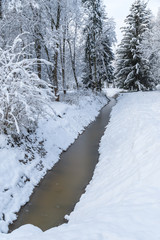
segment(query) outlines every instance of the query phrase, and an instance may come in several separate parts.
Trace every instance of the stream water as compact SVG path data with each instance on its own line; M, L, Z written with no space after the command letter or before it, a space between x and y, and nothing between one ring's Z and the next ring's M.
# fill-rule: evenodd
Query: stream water
M33 193L29 202L22 208L18 214L18 218L10 227L10 232L25 224L31 224L35 225L39 227L44 231L52 227L54 227L64 223L65 221L64 216L70 214L73 210L75 205L79 200L81 196L84 192L86 187L92 178L95 167L98 161L99 155L98 151L99 145L100 140L104 133L105 127L108 124L111 110L114 105L115 105L116 101L114 98L111 98L109 104L104 107L101 111L99 115L94 122L90 124L88 128L78 138L69 148L66 152L62 153L61 156L60 161L55 165L51 171L49 171L45 177L35 189L34 193Z

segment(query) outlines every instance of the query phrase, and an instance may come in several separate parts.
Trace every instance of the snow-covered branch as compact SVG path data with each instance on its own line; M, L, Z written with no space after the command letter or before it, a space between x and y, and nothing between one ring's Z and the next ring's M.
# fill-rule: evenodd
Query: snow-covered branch
M21 46L21 34L15 40L12 46L8 47L4 50L0 49L0 124L1 132L9 135L16 134L24 134L24 131L34 131L37 123L37 119L41 114L45 114L46 102L48 103L55 97L51 91L52 90L47 82L40 79L37 74L33 70L33 65L37 63L37 59L31 59L25 58L25 48ZM41 60L40 63L43 64L51 64L45 60Z

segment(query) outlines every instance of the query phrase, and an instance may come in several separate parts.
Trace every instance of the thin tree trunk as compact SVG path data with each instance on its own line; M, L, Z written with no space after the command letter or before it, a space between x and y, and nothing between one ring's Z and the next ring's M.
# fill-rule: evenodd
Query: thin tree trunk
M69 48L71 63L73 73L74 77L77 90L79 89L79 87L76 71L76 47L77 31L78 26L77 21L77 17L76 15L75 24L74 38L73 42L74 40L73 45L73 52L72 49L71 43L69 39L69 37L67 40ZM75 2L75 9L77 9L77 0ZM67 27L67 32L68 30L68 25Z
M65 71L66 54L66 25L64 26L63 39L62 44L60 44L60 55L61 59L62 75L62 79L63 91L65 95L66 93L66 89L67 91L66 86Z
M97 75L97 65L96 52L95 45L94 47L94 51L93 64L93 69L94 67L93 71L94 77L95 87L96 85L96 90L98 90L98 86ZM95 31L93 36L94 40L94 44L96 41Z
M0 0L0 19L2 19L2 0Z
M53 77L55 92L55 96L57 101L59 101L59 96L58 81L58 51L57 49L59 48L59 44L57 42L56 47L56 51L54 55L54 64L53 73ZM61 12L60 5L60 0L58 0L57 13L57 17L56 26L55 26L57 31L59 30L60 24L60 16Z
M35 45L36 56L38 60L37 61L37 67L38 77L41 79L42 76L41 75L42 71L41 62L40 58L41 60L41 43L39 39L36 39L35 43L36 47Z
M49 79L53 79L53 75L51 74L53 74L52 70L52 66L50 65L49 65L47 67L47 73L49 77ZM45 52L47 56L47 59L50 63L52 60L50 58L49 51L46 45L44 43L43 47ZM54 93L53 86L52 84L52 89L53 91L52 92Z
M65 63L66 55L65 57L66 51L66 45L65 47L66 43L66 38L64 33L63 44L63 66L62 71L63 85L63 90L65 95L66 93L66 86L65 71Z
M42 48L41 43L41 12L40 14L39 10L35 10L32 5L31 3L30 5L31 9L34 14L34 16L36 23L34 30L35 31L34 35L35 39L35 50L36 58L38 59L37 62L37 68L38 76L41 80L41 70L42 72L41 65L41 52Z
M103 55L102 58L102 60L104 69L106 76L106 85L108 89L109 87L108 76L105 64Z
M55 96L57 101L59 101L58 88L58 53L57 50L54 56L54 62L53 77L54 82Z
M79 88L78 81L77 77L76 72L75 60L72 54L72 49L71 44L68 38L68 42L70 53L71 63L74 77L77 89L78 91Z
M75 31L74 44L74 48L73 59L75 63L76 61L76 46L77 32L77 26L78 28L77 23L76 21Z

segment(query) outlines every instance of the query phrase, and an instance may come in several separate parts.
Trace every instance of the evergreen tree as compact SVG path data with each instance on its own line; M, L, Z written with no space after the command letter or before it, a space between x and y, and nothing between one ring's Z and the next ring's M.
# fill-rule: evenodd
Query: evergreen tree
M109 87L109 82L113 82L114 74L113 76L114 69L112 63L112 62L114 59L114 54L112 48L112 43L116 41L116 39L115 35L113 31L115 23L114 23L112 19L111 19L107 22L106 23L107 19L104 19L103 24L103 33L101 37L101 41L100 41L98 53L99 53L99 65L101 66L99 70L99 79L100 83L106 82L107 87Z
M160 24L160 8L158 12L156 19L155 17L152 22L152 26L151 30L146 32L144 36L144 40L143 40L141 45L144 57L150 62L150 66L152 71L152 75L154 79L154 81L156 85L160 83L160 67L159 69L160 63Z
M107 80L111 77L113 70L112 65L111 67L111 62L113 59L113 53L111 48L112 42L108 35L107 35L109 30L105 26L109 20L105 17L104 10L103 8L100 0L82 0L86 9L87 9L88 19L84 32L86 37L85 44L85 64L84 71L83 82L85 86L92 89L101 90L103 81ZM112 32L114 32L113 27L112 25Z
M121 88L132 90L150 90L154 88L154 81L151 72L149 62L145 57L144 59L143 53L141 48L141 44L144 36L144 33L149 30L150 26L151 18L151 12L147 8L147 3L141 0L137 0L131 5L130 13L127 17L125 21L126 25L123 29L124 35L122 40L117 51L116 71L115 74L116 79L115 81L117 86Z

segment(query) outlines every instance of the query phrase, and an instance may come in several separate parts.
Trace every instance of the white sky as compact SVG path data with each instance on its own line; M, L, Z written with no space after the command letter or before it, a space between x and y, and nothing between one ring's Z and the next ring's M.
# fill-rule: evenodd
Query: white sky
M119 43L122 37L122 36L121 32L120 27L124 26L124 20L129 13L129 10L131 6L134 1L135 0L103 0L105 5L106 5L106 12L108 13L108 17L113 17L116 23L116 31L118 43ZM154 15L156 15L159 7L160 7L160 0L149 0L148 5L148 9L149 7L152 11Z

